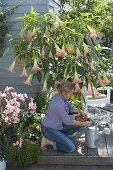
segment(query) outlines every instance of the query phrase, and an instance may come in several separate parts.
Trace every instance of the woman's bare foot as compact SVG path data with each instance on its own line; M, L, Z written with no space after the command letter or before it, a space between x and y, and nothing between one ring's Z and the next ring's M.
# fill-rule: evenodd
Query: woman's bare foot
M53 141L51 141L48 139L44 137L43 137L41 141L41 149L44 150L46 149L46 145L53 145Z

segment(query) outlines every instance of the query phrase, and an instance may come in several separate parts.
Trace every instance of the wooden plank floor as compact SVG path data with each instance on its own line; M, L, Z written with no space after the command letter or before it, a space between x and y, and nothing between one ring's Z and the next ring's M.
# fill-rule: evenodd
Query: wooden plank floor
M73 153L66 153L55 151L50 147L47 148L47 150L43 151L41 155L39 160L39 164L57 164L74 165L113 165L113 133L112 131L110 135L106 135L102 134L99 138L99 143L98 148L92 149L93 148L88 148L85 144L85 137L84 133L73 138L72 141L75 143L76 149Z
M98 148L92 149L85 146L85 137L84 132L82 129L82 133L78 135L74 138L72 139L76 146L77 146L75 151L72 153L66 153L54 151L51 147L48 147L48 149L44 151L43 151L37 164L24 168L18 168L8 165L6 170L74 170L113 170L113 133L112 131L110 135L105 135L103 134L100 136Z
M99 143L98 148L93 149L86 147L85 143L85 139L84 130L82 130L82 133L74 138L73 139L74 144L75 142L76 150L72 153L66 153L54 151L53 149L48 147L48 149L42 152L42 156L41 154L39 161L39 164L54 164L71 165L113 165L113 133L112 131L110 135L106 135L102 134L99 139ZM89 107L89 113L93 114L97 113L94 111L96 111L94 107ZM113 104L111 105L110 105L109 104L107 109L113 110L113 105ZM113 170L113 167L112 168Z

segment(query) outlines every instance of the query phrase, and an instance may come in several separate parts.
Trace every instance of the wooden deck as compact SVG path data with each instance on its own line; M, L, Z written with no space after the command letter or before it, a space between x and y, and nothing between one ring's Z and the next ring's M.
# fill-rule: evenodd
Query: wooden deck
M77 136L73 138L73 141L77 147L76 149L77 150L72 153L66 153L55 151L52 148L48 147L47 150L43 151L41 157L40 155L39 164L57 164L74 165L113 165L113 133L109 134L111 135L105 135L103 134L100 136L98 148L93 149L86 146L85 145L85 135Z
M92 149L85 146L85 136L83 135L78 135L72 139L75 143L77 147L76 151L70 154L58 152L53 150L51 147L48 147L48 149L42 152L42 154L37 164L27 167L23 168L19 168L9 164L7 167L7 170L74 170L72 169L79 170L113 170L113 133L109 134L111 135L101 135L99 145L99 147L95 149Z
M98 148L92 149L85 146L85 138L84 131L74 138L73 139L74 144L75 142L76 147L76 151L75 151L72 153L66 153L54 151L52 148L48 147L48 149L42 152L42 156L41 154L39 161L39 164L52 164L77 165L113 165L113 132L109 135L102 134L99 139L99 143ZM90 107L89 110L90 113L95 113L95 108ZM109 105L110 111L113 110L113 103L110 108Z
M38 160L37 164L33 165L29 167L23 168L16 168L12 166L7 166L7 170L50 170L74 170L72 169L79 170L113 170L113 132L109 135L102 134L99 139L99 143L98 148L93 149L89 148L85 145L85 139L84 130L82 130L82 132L77 135L73 138L72 139L76 146L76 151L75 151L72 153L66 153L55 151L54 151L52 147L48 147L47 150L43 151L41 155L39 160Z

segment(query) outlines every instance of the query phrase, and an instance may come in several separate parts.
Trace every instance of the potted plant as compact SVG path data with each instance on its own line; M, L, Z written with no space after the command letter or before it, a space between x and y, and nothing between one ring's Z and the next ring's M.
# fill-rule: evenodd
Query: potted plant
M14 143L18 143L17 141L19 141L19 147L21 145L22 147L23 142L27 137L29 133L29 129L27 129L31 126L26 127L26 123L30 121L27 120L35 116L36 112L35 113L36 108L36 104L31 97L30 100L27 95L28 94L17 93L15 89L12 87L8 87L8 86L4 89L5 90L0 92L0 159L1 161L6 160L10 157L10 150L14 144Z
M10 150L10 159L14 166L22 167L30 165L37 162L38 158L40 154L41 149L40 148L40 147L36 142L29 139L25 139L27 140L24 140L22 145L21 146L18 140L15 144L15 145L12 146Z

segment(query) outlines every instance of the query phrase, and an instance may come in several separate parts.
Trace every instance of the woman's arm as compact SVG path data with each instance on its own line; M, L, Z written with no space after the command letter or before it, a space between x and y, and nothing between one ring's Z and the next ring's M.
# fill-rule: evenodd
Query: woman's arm
M78 108L75 108L74 112L84 116L87 117L87 113L86 113Z
M90 121L81 122L79 121L75 121L75 122L71 124L74 126L87 126L85 127L89 126L92 126L92 122Z

